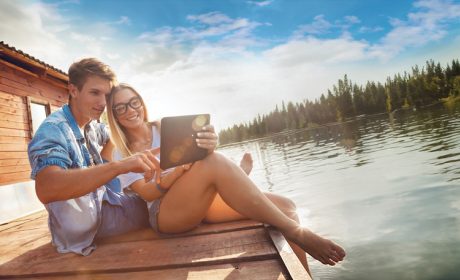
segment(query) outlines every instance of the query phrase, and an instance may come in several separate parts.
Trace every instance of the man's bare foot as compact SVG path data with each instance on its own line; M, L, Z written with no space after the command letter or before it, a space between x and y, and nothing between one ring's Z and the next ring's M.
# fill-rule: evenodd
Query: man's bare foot
M305 228L298 228L297 232L293 234L287 234L288 239L289 238L298 245L306 252L314 258L324 264L327 264L333 266L337 263L343 260L346 255L344 249L330 240L321 237Z
M243 156L240 162L240 166L247 175L249 175L252 170L253 166L253 161L252 157L250 153L246 152Z

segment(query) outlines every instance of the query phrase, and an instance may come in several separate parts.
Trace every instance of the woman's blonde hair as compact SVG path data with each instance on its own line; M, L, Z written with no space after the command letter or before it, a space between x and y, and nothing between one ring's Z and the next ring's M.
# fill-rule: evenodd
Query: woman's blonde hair
M121 153L122 157L126 157L130 156L134 154L129 147L129 144L125 129L120 125L113 111L114 101L114 96L122 90L127 89L131 90L140 100L144 111L144 122L148 123L148 113L143 99L139 93L131 86L125 83L121 83L114 87L113 87L111 92L107 98L107 113L108 119L111 135L111 139ZM160 122L155 121L150 124L158 127Z

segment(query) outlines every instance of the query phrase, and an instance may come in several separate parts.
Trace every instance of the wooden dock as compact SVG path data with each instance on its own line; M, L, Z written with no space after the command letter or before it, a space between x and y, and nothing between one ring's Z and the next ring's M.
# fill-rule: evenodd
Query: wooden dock
M0 279L96 279L100 280L113 279L265 279L311 279L298 260L281 234L277 230L250 220L228 223L203 225L188 233L160 239L150 228L98 241L98 247L90 256L84 257L74 254L58 254L50 242L51 238L47 225L47 211L41 211L22 218L0 225Z

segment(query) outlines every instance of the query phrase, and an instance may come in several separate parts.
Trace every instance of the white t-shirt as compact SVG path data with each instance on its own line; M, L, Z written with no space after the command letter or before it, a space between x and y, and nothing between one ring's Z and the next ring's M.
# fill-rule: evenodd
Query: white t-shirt
M130 189L130 185L139 180L144 179L144 174L140 173L129 172L129 173L122 174L118 176L121 186L121 190L126 192L133 191ZM160 132L159 134L158 129L156 126L152 126L152 148L156 148L160 146ZM113 155L113 160L120 160L123 158L120 151L116 148ZM173 169L169 169L162 172L162 176L168 173ZM156 158L160 159L160 154L158 154Z

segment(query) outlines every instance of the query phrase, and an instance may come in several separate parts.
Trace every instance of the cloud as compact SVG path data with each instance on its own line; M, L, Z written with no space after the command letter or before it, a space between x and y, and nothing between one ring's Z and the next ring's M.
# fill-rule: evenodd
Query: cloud
M448 31L447 24L460 18L460 4L455 4L450 1L436 0L425 0L415 2L413 5L417 12L409 13L406 20L393 18L389 20L393 29L384 36L378 43L371 47L370 52L372 56L385 60L392 58L409 47L417 47L425 45L430 42L437 41L445 37Z
M351 15L347 16L340 20L337 20L333 23L325 19L325 16L321 14L314 17L314 19L312 23L304 25L300 25L297 29L293 34L293 38L300 38L306 35L314 35L318 36L332 33L335 31L340 31L343 36L350 32L347 30L352 26L361 22L359 18Z
M171 45L169 47L163 46L158 46L154 44L146 43L131 46L132 54L127 57L125 64L129 64L133 71L133 73L146 73L153 74L158 71L160 72L166 71L175 64L180 63L189 57L189 52L179 44Z
M70 32L69 41L73 42L79 49L80 57L89 56L94 57L98 57L102 58L105 53L105 45L104 41L109 39L104 37L99 37L86 33L74 32ZM70 45L68 48L71 49Z
M314 17L314 21L310 24L300 26L295 33L295 36L301 36L306 33L307 34L315 34L317 35L327 33L334 26L329 21L325 20L324 15L318 15Z
M210 13L198 15L191 15L187 16L187 19L192 22L195 21L206 24L207 25L215 25L225 23L231 23L233 20L224 14L217 12L210 12Z
M311 36L301 40L294 40L278 46L264 52L264 57L278 67L292 67L298 64L308 64L323 63L328 64L350 62L354 62L365 59L367 58L366 51L369 46L365 41L356 41L350 38L324 39L319 39Z
M119 20L114 23L117 24L124 25L122 24L130 25L131 23L130 19L128 18L130 17L125 16L121 16Z
M336 70L328 67L341 63L363 59L367 43L357 42L349 38L339 38L325 41L312 37L297 41L290 41L267 50L261 54L256 53L232 44L202 41L190 50L183 50L180 57L171 57L170 64L161 69L147 69L156 63L149 58L151 53L139 52L139 61L147 62L143 65L132 65L131 70L138 74L129 81L138 86L145 95L149 104L153 104L152 109L154 117L199 112L209 112L213 117L213 121L218 129L222 129L231 124L251 120L257 112L266 113L283 100L299 101L307 97L311 99L321 93L339 77L343 74L344 69ZM174 104L174 106L163 106L155 107L155 104ZM258 41L248 33L243 37ZM139 67L144 67L143 72L139 72ZM234 114L237 107L238 114Z
M158 28L151 32L145 32L137 36L141 46L136 53L145 54L138 61L137 66L132 66L142 71L166 71L170 66L175 71L191 67L196 64L202 63L216 57L224 57L247 55L247 47L256 46L262 44L259 39L253 37L253 30L262 24L251 21L245 18L231 18L226 15L219 12L212 12L199 15L190 15L186 18L191 22L191 26L185 27L181 26L175 27L166 26Z
M11 1L0 1L0 17L2 20L0 27L0 37L7 43L30 54L39 59L49 62L55 62L63 57L63 52L66 46L58 36L67 31L70 27L69 23L58 13L56 5L39 3L35 3L24 5L19 2ZM55 66L62 68L62 64L59 63Z
M271 5L274 1L272 0L268 0L266 1L247 1L248 4L255 5L259 7L263 7Z
M72 4L80 4L80 0L64 0L56 3L59 5Z
M370 33L379 32L384 30L383 28L379 26L373 27L361 26L363 27L360 27L358 31L361 33Z
M262 24L243 18L232 18L219 12L187 16L192 26L184 27L164 27L142 35L139 39L151 48L160 46L166 48L149 52L139 51L138 60L145 63L131 66L130 70L140 74L130 78L131 82L139 87L151 104L174 104L174 106L154 106L154 116L200 112L211 112L216 128L221 129L231 124L250 120L258 113L268 112L283 100L298 101L307 98L311 100L326 92L343 74L348 73L350 78L360 82L383 79L403 69L400 63L392 63L390 67L380 64L375 59L386 60L375 52L379 48L385 48L389 59L398 55L404 49L389 49L388 41L397 41L393 34L400 34L403 45L415 44L414 34L419 34L426 24L420 24L422 11L430 11L425 4L417 2L414 6L415 12L406 19L390 19L392 28L383 35L382 40L375 43L355 39L349 29L354 26L358 32L384 32L383 27L372 27L360 26L361 20L355 16L347 16L332 23L322 15L316 16L312 23L298 27L289 40L267 47L267 42L255 36L253 31ZM250 46L261 46L265 50L260 53L251 51ZM321 38L324 34L334 34L339 31L337 37ZM139 66L145 70L141 74ZM414 21L418 17L419 25ZM236 107L239 114L234 114ZM369 71L370 64L373 70Z
M67 69L71 62L80 57L87 56L94 56L104 59L109 58L109 60L116 59L121 54L113 55L119 52L110 37L118 32L115 27L116 22L83 22L82 18L66 15L64 16L63 11L67 11L70 6L80 3L77 1L64 1L51 4L40 2L35 2L31 4L26 4L20 1L0 1L0 17L5 24L0 24L0 37L6 43L64 71ZM129 19L121 16L117 23L127 23Z
M292 101L316 98L347 72L351 79L375 80L400 71L395 65L403 65L393 59L407 48L422 46L445 37L449 24L459 18L459 5L446 1L417 1L406 18L389 18L391 29L386 31L379 27L366 27L357 16L349 15L337 20L327 20L325 15L317 15L310 23L297 27L288 38L275 41L269 41L256 35L257 28L270 23L260 23L244 17L232 17L221 12L187 15L188 24L181 26L164 26L134 35L123 33L122 25L135 24L126 16L118 15L111 21L91 21L65 13L68 3L27 5L22 2L0 1L0 16L7 24L0 25L0 37L8 43L64 70L78 57L87 56L99 57L115 69L121 81L129 82L145 96L154 117L177 114L208 112L213 115L213 121L219 130L234 123L250 120L258 113L267 113L283 100ZM356 39L352 30L356 32L381 32L382 38L375 43ZM386 61L392 61L390 71ZM132 39L126 44L126 38ZM371 63L372 71L368 70Z
M362 22L355 16L345 16L344 18L347 23L352 24L356 24Z
M407 14L407 19L394 18L390 18L389 22L391 29L383 35L381 39L373 44L363 41L355 41L353 45L357 49L349 52L353 55L343 55L341 44L337 47L332 49L330 55L322 56L317 56L324 58L328 61L334 61L338 57L342 59L355 57L359 60L366 59L379 59L382 61L387 61L395 57L405 50L410 47L421 47L431 42L441 40L447 35L449 23L456 21L460 18L460 4L445 0L423 0L414 2L413 7L413 12ZM292 40L295 41L309 40L307 38L319 38L326 34L330 37L335 31L340 30L340 34L335 40L346 37L345 41L349 43L353 41L353 33L349 32L352 26L358 25L358 33L373 33L385 31L381 26L373 27L359 26L361 20L355 16L345 16L342 20L337 20L333 23L325 19L325 15L316 15L312 23L306 25L302 25L293 33ZM330 38L324 38L322 42L326 45L330 42ZM303 57L309 57L304 54Z
M246 36L251 33L252 30L261 24L260 23L251 21L245 18L231 18L226 15L219 12L212 12L207 14L197 15L190 15L186 17L193 25L189 27L171 27L167 26L159 28L151 32L145 32L140 35L139 39L153 43L162 45L177 44L195 44L205 40L211 39L215 41L216 38L220 39L224 36Z

